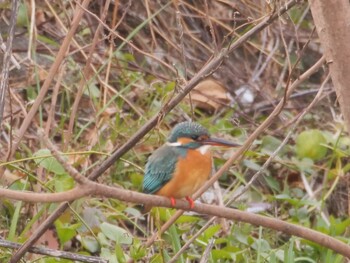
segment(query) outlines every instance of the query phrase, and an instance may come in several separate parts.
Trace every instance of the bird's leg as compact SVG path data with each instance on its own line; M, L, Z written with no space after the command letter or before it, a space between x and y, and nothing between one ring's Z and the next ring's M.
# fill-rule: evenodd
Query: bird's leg
M187 195L186 199L189 203L191 209L195 208L194 207L194 203L193 199L188 196Z
M170 197L171 205L174 206L176 205L176 201L174 197Z

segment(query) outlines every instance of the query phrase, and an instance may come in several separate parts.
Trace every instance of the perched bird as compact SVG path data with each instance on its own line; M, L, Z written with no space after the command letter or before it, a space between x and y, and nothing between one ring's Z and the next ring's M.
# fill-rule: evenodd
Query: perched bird
M198 123L192 122L183 122L176 125L171 132L166 143L155 151L149 158L145 168L145 173L143 183L143 193L152 194L164 196L170 198L172 206L176 204L175 198L181 198L186 197L192 209L194 207L194 203L190 196L200 188L208 179L212 171L212 157L209 148L212 146L223 146L232 147L239 146L238 144L210 137L208 130ZM143 211L146 212L151 208L146 206Z

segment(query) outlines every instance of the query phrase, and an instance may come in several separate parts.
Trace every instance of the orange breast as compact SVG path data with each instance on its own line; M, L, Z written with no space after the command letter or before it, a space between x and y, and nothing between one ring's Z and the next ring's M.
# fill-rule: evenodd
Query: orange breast
M159 190L156 194L168 197L181 198L188 196L190 196L200 188L208 179L212 171L212 160L210 152L203 154L196 150L189 150L185 158L180 158L175 170L173 178Z

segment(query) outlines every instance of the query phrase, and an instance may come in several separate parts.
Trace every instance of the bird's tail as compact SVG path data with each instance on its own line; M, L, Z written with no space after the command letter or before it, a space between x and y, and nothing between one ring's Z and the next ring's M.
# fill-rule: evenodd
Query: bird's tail
M149 212L152 208L153 207L149 205L145 205L144 204L140 205L137 205L133 208L135 208L141 212L143 214L145 214Z
M152 208L152 206L150 205L141 205L141 212L144 214L148 213Z

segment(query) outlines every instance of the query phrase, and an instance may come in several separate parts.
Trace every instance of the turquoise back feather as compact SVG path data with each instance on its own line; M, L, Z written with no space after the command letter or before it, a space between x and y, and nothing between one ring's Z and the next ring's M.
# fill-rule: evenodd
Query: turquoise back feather
M162 188L165 184L171 180L176 167L177 160L182 157L186 156L187 149L182 147L174 147L166 145L163 145L152 154L149 158L145 168L145 173L143 183L143 192L148 194L152 194L156 192Z

